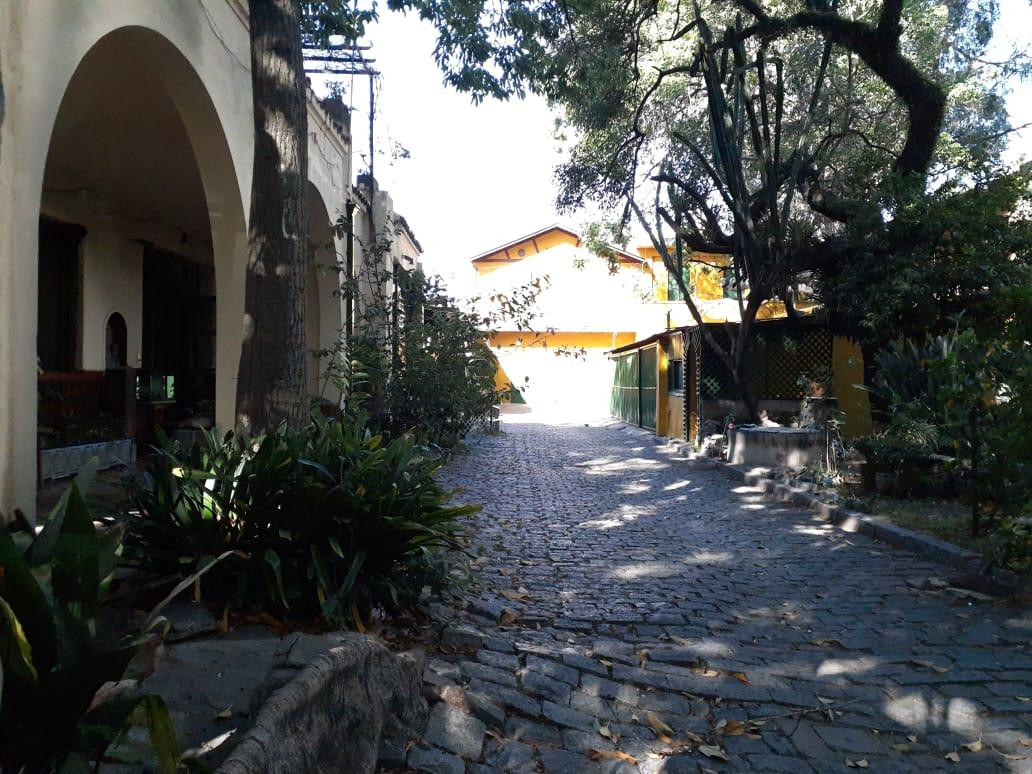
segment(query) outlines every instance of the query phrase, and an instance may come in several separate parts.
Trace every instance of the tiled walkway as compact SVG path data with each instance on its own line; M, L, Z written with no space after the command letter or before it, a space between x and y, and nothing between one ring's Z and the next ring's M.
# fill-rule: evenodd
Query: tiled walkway
M408 750L409 767L432 772L730 771L1032 771L1032 614L943 588L935 581L949 573L941 566L827 526L811 514L777 505L724 476L670 456L642 434L618 425L572 426L507 422L501 435L480 439L445 469L446 482L467 489L462 499L485 504L475 523L478 580L444 636L444 649L429 661L426 678L442 701L435 705L422 742Z

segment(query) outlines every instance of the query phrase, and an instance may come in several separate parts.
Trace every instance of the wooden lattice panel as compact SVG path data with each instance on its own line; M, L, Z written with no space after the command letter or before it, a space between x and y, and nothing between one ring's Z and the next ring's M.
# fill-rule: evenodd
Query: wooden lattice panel
M832 356L832 338L829 330L812 326L794 327L788 324L759 324L747 362L747 369L759 399L774 400L795 400L805 397L806 385L799 383L802 376L814 377L830 368ZM701 356L699 393L703 399L740 399L740 394L729 371L720 357L703 341ZM716 339L726 347L728 339L723 330L714 331Z

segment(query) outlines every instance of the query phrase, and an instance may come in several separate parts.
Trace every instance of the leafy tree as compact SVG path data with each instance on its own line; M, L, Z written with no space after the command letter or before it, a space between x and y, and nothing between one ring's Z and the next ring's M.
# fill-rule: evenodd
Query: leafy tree
M415 8L441 29L436 53L448 82L480 98L538 91L561 103L576 141L569 162L559 170L560 204L572 209L587 200L623 209L622 225L632 218L648 233L674 277L693 250L730 252L741 301L741 324L727 349L710 340L742 386L751 324L764 300L781 297L791 307L797 284L829 276L867 256L865 241L878 242L900 202L918 198L947 179L983 180L996 175L995 162L1007 128L995 80L1022 70L1028 63L1022 56L988 67L982 58L996 14L995 2L949 3L940 0L766 4L752 0L708 4L596 2L449 3L438 0L392 0L391 8ZM697 321L702 320L688 293L683 294Z
M979 336L1001 338L1027 314L1026 299L1019 290L1032 286L1032 170L1026 169L966 188L954 181L931 194L902 202L893 219L876 237L856 240L861 259L844 263L819 286L820 296L840 329L862 342L869 351L881 348L897 337L919 340L925 337L949 333L957 327L972 328Z

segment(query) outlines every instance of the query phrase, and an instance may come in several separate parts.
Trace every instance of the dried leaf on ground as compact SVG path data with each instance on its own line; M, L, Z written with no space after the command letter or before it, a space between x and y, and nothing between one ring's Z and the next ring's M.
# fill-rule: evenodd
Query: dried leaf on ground
M600 736L615 742L619 740L620 734L611 730L610 725L602 723L596 719L595 723L596 729Z
M831 704L835 703L835 699L819 696L821 695L816 695L816 699L823 704Z
M837 639L831 638L826 639L816 639L811 641L811 644L820 647L828 647L843 650L849 650L842 642Z
M981 739L980 739L961 745L972 752L978 752L982 750L983 746Z
M509 609L504 609L501 614L499 619L499 623L503 625L507 625L512 623L516 620L518 616L515 612Z
M625 752L617 750L607 750L591 749L588 753L588 758L593 761L608 760L617 760L632 764L637 764L638 760L632 756Z
M646 712L646 720L648 724L657 735L663 734L672 735L675 733L673 729L652 712Z
M733 672L731 677L733 677L741 682L746 684L750 684L749 678L745 673L741 672Z
M714 729L725 736L739 736L745 733L746 727L744 723L735 719L721 719L716 725Z
M231 717L233 711L231 705L215 715L215 719L227 719Z
M960 755L955 751L945 754L944 758L951 761L951 762L958 763L960 762Z
M503 590L500 592L503 596L511 601L521 601L529 599L529 593L522 589L516 591L508 590Z
M719 747L711 745L700 745L698 751L702 754L708 757L725 761L729 761L729 758L724 750Z

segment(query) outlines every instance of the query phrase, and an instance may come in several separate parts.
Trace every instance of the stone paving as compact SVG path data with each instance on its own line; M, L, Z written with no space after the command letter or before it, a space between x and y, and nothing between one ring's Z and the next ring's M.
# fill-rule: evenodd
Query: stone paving
M568 426L529 423L523 418L503 424L503 434L480 439L444 470L447 483L466 488L462 499L485 504L475 523L476 581L444 630L441 648L428 662L424 680L435 703L423 738L394 756L416 771L475 774L494 772L566 772L827 771L1032 771L1032 613L946 586L947 568L829 526L813 515L774 503L721 474L676 457L639 431L611 423Z

